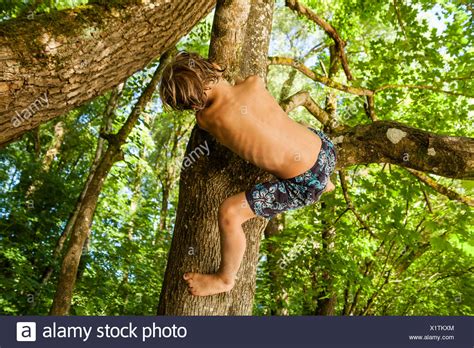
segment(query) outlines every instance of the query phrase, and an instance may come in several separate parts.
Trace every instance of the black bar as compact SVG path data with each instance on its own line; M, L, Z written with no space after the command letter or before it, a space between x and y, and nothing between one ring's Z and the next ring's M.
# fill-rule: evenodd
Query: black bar
M374 347L401 348L408 347L431 348L435 347L456 348L474 347L473 331L473 317L450 316L446 317L415 316L411 317L390 316L380 317L253 317L139 317L132 316L110 317L42 317L38 316L10 317L0 317L0 348L23 347L118 347L156 346L161 347L317 347L341 348ZM26 339L31 338L32 332L24 322L34 322L36 327L36 342L17 342L17 334ZM415 341L408 336L418 336ZM122 336L114 338L120 331ZM59 337L68 334L69 338Z

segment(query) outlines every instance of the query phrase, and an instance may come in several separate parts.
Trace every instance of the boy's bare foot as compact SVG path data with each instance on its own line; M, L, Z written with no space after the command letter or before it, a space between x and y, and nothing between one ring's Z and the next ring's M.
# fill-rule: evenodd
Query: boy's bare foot
M207 296L229 291L234 287L234 281L225 278L217 274L184 273L183 277L186 281L188 285L188 290L192 295L197 296Z
M330 181L332 180L328 180L328 182L324 190L324 192L329 192L334 190L335 188L334 184Z

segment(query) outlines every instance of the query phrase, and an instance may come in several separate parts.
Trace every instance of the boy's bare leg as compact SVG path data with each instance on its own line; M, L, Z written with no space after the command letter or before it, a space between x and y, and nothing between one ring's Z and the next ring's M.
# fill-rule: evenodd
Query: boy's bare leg
M197 296L206 296L229 291L233 288L235 281L235 277L240 267L246 247L246 239L243 230L242 223L255 216L248 203L245 197L245 193L242 192L225 200L220 207L218 221L220 233L221 253L221 263L219 269L215 274L185 273L183 277L188 282L188 289L191 294ZM335 189L334 184L329 180L324 192L329 192Z
M197 296L206 296L228 291L233 288L235 281L235 277L240 267L246 247L246 239L242 227L242 223L255 216L248 204L244 191L225 200L220 207L218 221L220 233L221 251L221 263L219 269L216 274L185 273L183 277L188 282L188 289L191 294Z

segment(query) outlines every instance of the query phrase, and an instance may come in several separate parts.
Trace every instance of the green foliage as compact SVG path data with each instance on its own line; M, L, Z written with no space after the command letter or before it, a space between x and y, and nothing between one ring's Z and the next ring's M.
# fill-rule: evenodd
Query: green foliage
M335 193L324 195L321 204L285 214L285 227L281 233L263 242L261 251L264 256L259 266L255 313L263 315L278 313L313 315L323 308L325 299L335 296L334 313L360 315L473 315L473 218L472 209L441 196L401 169L385 165L356 166L349 170L349 194L357 213L371 230L371 235L347 207L339 184ZM308 1L304 3L331 23L347 43L346 49L352 73L356 78L352 85L375 88L389 84L408 85L424 85L461 94L472 95L473 33L472 14L464 4L447 1L384 2L380 1ZM394 120L437 133L472 136L472 98L436 92L426 89L398 88L385 90L376 97L376 114L381 119ZM305 56L308 49L322 42L328 46L333 42L314 23L302 18L298 20L289 9L277 7L272 35L271 56L287 56L300 59L317 74L325 74L322 66L329 67L329 56L326 48ZM368 122L361 98L338 92L338 122L351 126ZM324 106L327 89L299 75L294 82L289 95L303 89L309 90L315 100ZM269 73L270 92L277 98L291 68L271 65ZM472 182L437 178L440 183L466 195L473 195ZM292 117L314 125L313 117L302 108L291 113ZM323 231L333 228L335 236L330 241L333 248L324 247ZM341 68L334 79L347 83ZM278 270L278 265L289 259L285 267ZM292 38L298 38L298 44L292 43Z
M36 14L47 13L63 9L76 7L77 6L87 4L89 0L41 0L43 1L35 0L2 0L0 3L0 21L23 16L32 19Z

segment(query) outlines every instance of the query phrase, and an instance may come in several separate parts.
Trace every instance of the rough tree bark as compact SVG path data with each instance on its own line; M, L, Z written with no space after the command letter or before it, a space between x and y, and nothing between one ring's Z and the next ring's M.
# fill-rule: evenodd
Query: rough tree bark
M215 4L215 0L180 1L176 0L151 0L147 1L121 0L108 4L104 1L98 1L89 5L48 14L37 15L32 19L20 18L0 23L0 146L18 138L21 134L90 100L122 82L130 75L146 66L149 62L174 45L177 40L191 30L199 20L209 13Z
M466 137L443 136L415 128L393 121L377 121L366 125L359 125L332 135L337 148L338 160L336 170L356 164L381 163L391 163L421 171L458 179L474 179L474 139Z
M256 271L260 241L266 222L261 218L254 218L244 223L244 229L247 239L247 247L242 264L238 273L236 285L231 292L207 297L193 297L187 291L185 283L182 278L183 273L189 271L211 273L216 271L220 263L220 246L217 219L218 207L227 197L247 189L257 181L261 182L270 178L268 174L249 164L216 142L211 135L195 126L193 130L185 153L190 154L199 144L209 143L210 156L201 156L192 166L181 171L178 208L174 233L157 314L172 315L248 315L252 313L253 300L255 291ZM266 59L271 29L274 2L270 0L256 1L237 0L237 1L218 1L213 26L209 57L228 68L225 77L231 82L255 73L266 78Z

